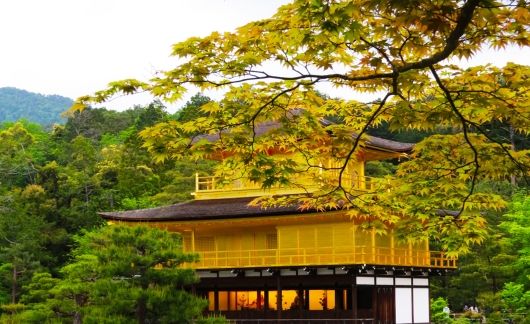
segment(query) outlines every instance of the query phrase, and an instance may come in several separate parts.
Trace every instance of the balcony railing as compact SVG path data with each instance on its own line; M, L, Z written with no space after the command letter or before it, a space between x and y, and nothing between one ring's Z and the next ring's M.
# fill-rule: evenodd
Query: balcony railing
M262 188L262 184L244 179L240 179L232 181L227 181L221 177L209 176L200 176L196 173L195 199L201 199L247 197L275 194L295 194L313 192L319 189L322 180L317 177L310 178L306 176L294 179L292 184L288 186L280 185L269 188ZM342 177L341 185L348 190L371 191L376 189L381 179L370 177L362 177L345 173ZM330 172L328 177L338 179L338 172L334 172L336 175Z
M270 267L299 266L344 265L366 264L392 266L443 268L456 268L456 259L449 257L442 252L423 251L419 250L373 247L362 246L354 248L350 247L331 247L281 249L270 249L254 250L198 252L201 260L192 266L197 269L249 268Z

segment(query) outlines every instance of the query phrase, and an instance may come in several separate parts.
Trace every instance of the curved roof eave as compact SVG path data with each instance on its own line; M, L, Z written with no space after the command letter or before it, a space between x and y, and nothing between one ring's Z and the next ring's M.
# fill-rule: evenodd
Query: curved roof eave
M315 212L315 210L301 210L298 205L294 205L277 207L262 208L258 206L249 206L249 203L255 198L232 198L228 199L194 200L168 206L153 208L114 212L100 212L98 213L102 218L110 220L135 222L184 221L243 218L246 217L259 217L272 216L286 214L301 214Z

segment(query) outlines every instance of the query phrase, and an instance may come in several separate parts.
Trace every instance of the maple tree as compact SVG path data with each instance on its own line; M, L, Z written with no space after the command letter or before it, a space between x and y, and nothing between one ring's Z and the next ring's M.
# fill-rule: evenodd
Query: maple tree
M488 208L499 209L506 205L501 196L476 190L477 183L486 179L523 179L528 175L529 153L524 150L515 151L511 145L491 136L488 128L495 123L507 123L513 132L527 135L530 128L529 67L511 63L502 68L487 65L466 69L450 64L451 58L468 58L484 47L528 46L530 13L528 1L475 0L427 2L416 0L383 2L374 0L350 1L297 0L281 7L273 17L249 23L233 32L213 33L205 37L194 37L174 45L172 54L180 59L178 67L159 73L147 82L131 79L112 82L107 89L79 98L71 109L81 109L93 102L103 102L117 95L146 91L164 100L178 100L191 85L204 90L222 89L226 92L221 102L207 102L201 109L206 115L187 122L168 121L142 131L146 146L158 161L186 157L201 159L220 151L231 153L223 161L219 174L241 176L240 170L253 180L261 182L265 187L291 183L299 173L316 174L324 168L318 162L320 157L327 156L338 162L330 167L319 191L310 195L280 198L268 203L285 204L294 199L306 207L329 208L339 207L351 209L352 217L364 218L368 225L382 231L388 227L397 228L404 238L412 240L429 238L454 255L468 251L470 245L483 241L487 223L479 211ZM433 132L443 129L445 134L435 134L416 145L410 159L400 165L395 175L378 184L378 191L359 193L344 185L343 178L349 160L354 159L367 137L366 130L384 122L394 131L412 129ZM371 102L323 98L315 89L321 82L352 91L372 93L377 99ZM256 126L272 120L280 122L282 127L263 134L256 134ZM268 155L269 149L278 149L287 154ZM321 122L332 116L341 123ZM208 141L204 135L215 135L220 140Z

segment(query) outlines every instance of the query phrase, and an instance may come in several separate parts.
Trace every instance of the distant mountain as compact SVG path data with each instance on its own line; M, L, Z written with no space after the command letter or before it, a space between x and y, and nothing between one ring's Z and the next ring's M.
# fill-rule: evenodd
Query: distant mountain
M48 126L57 123L63 123L66 121L61 117L61 113L68 109L72 105L73 100L69 98L57 95L44 95L10 87L0 88L0 122L11 121L15 121L19 119L26 119L30 121L38 123L44 126Z

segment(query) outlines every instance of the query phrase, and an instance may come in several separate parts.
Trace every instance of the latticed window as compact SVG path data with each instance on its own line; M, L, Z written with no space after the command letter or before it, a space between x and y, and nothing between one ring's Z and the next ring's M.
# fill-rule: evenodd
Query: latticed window
M267 233L266 236L266 249L277 249L278 245L278 241L277 234L275 233Z
M182 232L183 247L184 251L192 251L191 233L189 232L184 232L183 234Z
M214 237L210 236L202 236L196 238L196 245L195 247L197 251L215 251L215 241Z

